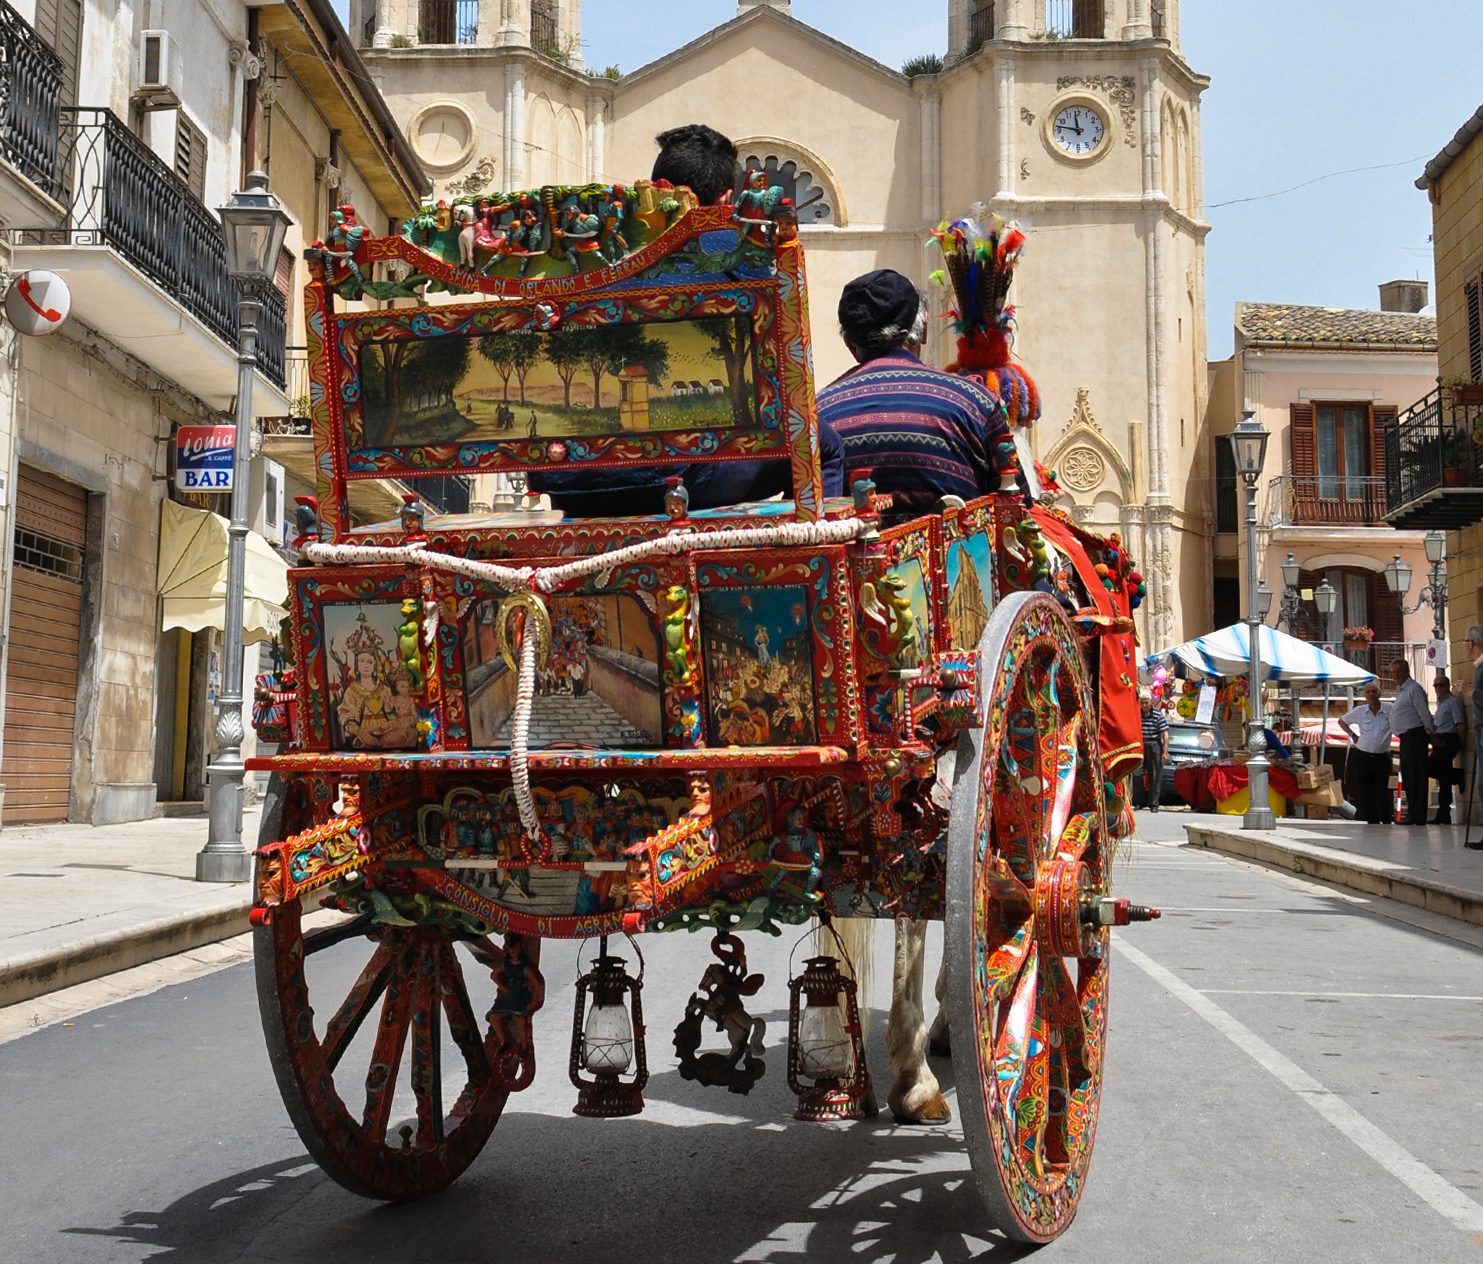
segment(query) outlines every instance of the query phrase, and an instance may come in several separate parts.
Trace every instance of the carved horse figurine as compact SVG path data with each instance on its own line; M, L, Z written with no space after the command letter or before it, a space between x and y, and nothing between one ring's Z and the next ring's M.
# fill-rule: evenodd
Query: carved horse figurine
M756 995L765 980L761 974L748 975L743 942L735 936L721 931L712 941L712 951L720 960L706 968L699 986L688 1003L685 1016L674 1032L674 1044L680 1060L680 1076L709 1087L724 1085L733 1093L746 1095L766 1070L761 1058L766 1021L749 1015L741 998ZM730 1043L729 1053L699 1053L703 1023L713 1022L717 1031L726 1033Z

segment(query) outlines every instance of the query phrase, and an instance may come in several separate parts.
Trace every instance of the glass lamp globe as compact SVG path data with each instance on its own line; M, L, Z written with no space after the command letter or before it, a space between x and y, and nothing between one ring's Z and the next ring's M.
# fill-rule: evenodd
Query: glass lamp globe
M634 1045L632 1022L627 1007L621 1003L595 1004L588 1011L583 1036L583 1064L589 1073L596 1074L606 1073L621 1075L627 1071L632 1062Z
M1393 594L1402 595L1407 593L1411 585L1413 568L1397 554L1391 563L1384 568L1384 572L1388 588Z
M1253 480L1260 475L1265 462L1269 432L1256 421L1253 410L1247 409L1243 415L1243 422L1230 434L1238 471L1246 479Z
M854 1071L854 1055L853 1046L839 1005L831 999L827 1004L816 1004L812 998L799 1019L798 1054L798 1072L815 1080L848 1078Z
M1257 606L1258 612L1262 619L1266 618L1271 610L1273 602L1273 592L1263 579L1258 585L1257 596Z
M1337 606L1338 593L1328 582L1326 577L1314 592L1314 600L1319 613L1326 618L1332 615Z
M1281 568L1286 589L1297 589L1300 580L1301 569L1293 553L1289 552L1286 559Z
M1427 534L1424 540L1424 545L1427 558L1432 565L1440 565L1446 558L1446 535L1440 531L1432 531Z

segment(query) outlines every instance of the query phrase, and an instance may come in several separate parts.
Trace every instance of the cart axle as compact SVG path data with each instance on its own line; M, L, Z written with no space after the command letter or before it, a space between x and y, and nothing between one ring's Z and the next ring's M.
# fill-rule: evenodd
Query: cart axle
M1107 897L1097 897L1084 905L1081 914L1082 924L1097 926L1120 926L1161 919L1160 909L1130 903L1127 899L1115 899Z

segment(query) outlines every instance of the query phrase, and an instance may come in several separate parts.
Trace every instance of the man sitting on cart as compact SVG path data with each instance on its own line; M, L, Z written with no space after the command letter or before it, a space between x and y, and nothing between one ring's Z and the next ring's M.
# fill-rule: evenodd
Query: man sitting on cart
M857 365L817 395L820 429L835 431L843 444L846 483L868 470L879 492L893 493L895 509L883 517L888 526L926 514L946 494L968 500L1001 489L994 457L998 443L1010 436L1002 405L979 382L925 365L919 357L927 334L927 306L913 282L889 268L863 275L845 286L838 309L841 334Z
M689 509L716 508L792 495L792 468L789 459L765 461L694 464L689 466L551 473L533 472L529 479L530 491L549 494L553 506L570 517L595 518L638 516L663 513L667 477L681 476L689 493ZM661 149L651 179L690 188L702 206L720 205L736 188L742 175L738 151L729 139L704 124L691 124L663 132L657 139ZM844 494L843 451L834 433L821 424L820 435L825 497Z

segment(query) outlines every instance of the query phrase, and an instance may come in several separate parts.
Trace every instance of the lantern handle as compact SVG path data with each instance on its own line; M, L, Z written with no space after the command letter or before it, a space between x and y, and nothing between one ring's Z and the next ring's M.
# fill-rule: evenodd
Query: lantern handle
M828 930L838 949L837 959L845 966L849 979L859 985L855 965L831 921L821 921L817 928L804 931L795 942L790 952L788 968L789 978L794 977L794 962L798 946L802 943L803 939L819 931ZM827 944L821 941L819 947L821 952L827 951Z
M646 967L644 956L634 936L630 933L624 931L625 937L633 948L638 960L639 966L639 970L636 982L642 984Z

